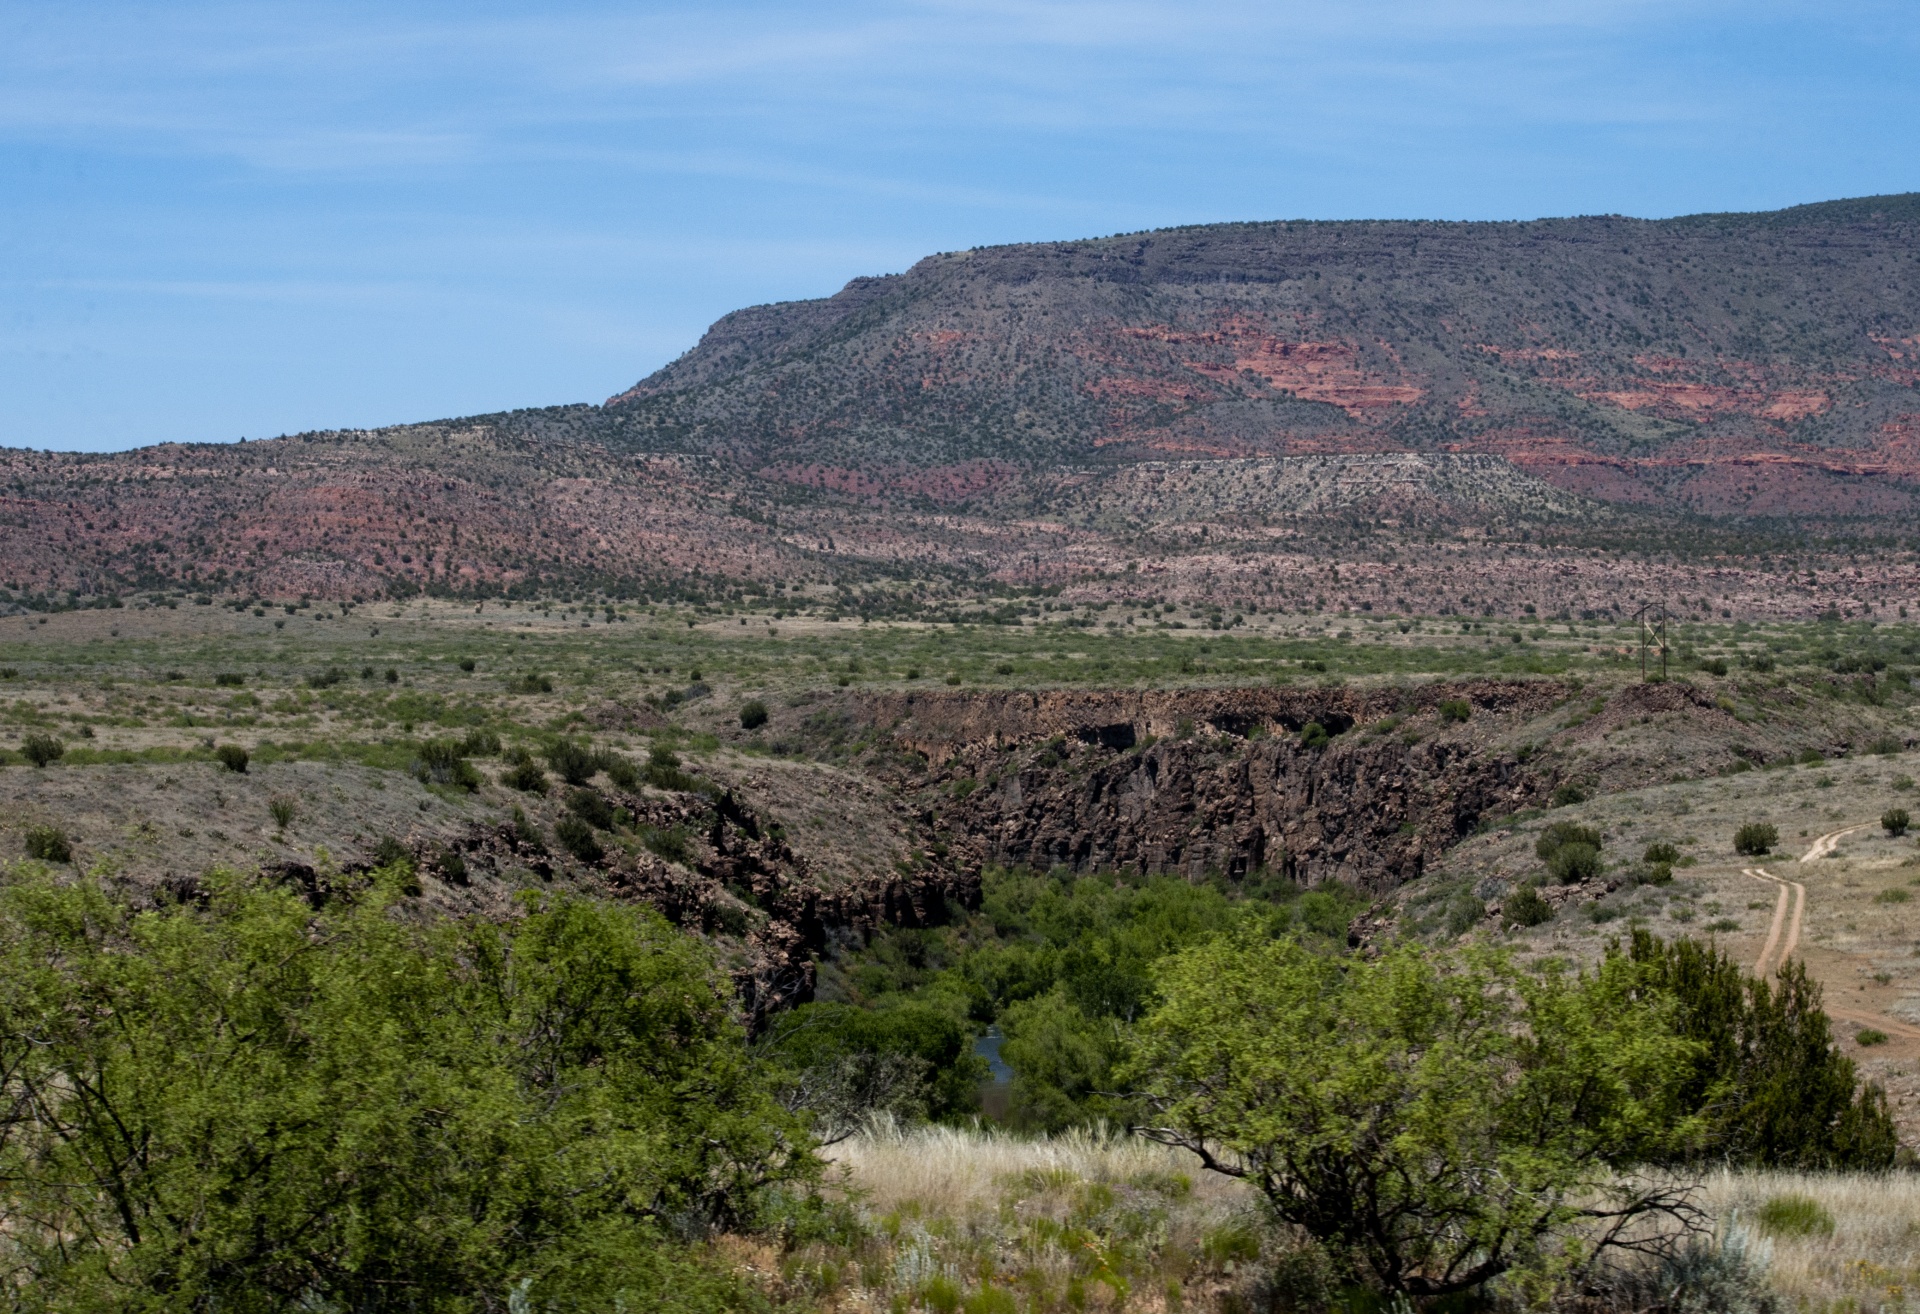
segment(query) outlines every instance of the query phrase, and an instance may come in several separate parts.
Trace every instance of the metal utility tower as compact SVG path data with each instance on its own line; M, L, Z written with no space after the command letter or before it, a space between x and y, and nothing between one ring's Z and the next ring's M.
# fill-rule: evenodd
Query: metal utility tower
M1663 601L1658 603L1643 603L1635 614L1637 626L1640 665L1643 682L1648 681L1648 648L1651 643L1656 649L1659 665L1659 678L1663 683L1668 676L1667 610Z

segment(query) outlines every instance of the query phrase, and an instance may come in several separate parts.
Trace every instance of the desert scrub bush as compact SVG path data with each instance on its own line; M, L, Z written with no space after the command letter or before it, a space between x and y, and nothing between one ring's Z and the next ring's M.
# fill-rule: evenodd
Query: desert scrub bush
M293 822L298 812L297 800L290 796L282 794L273 796L269 801L268 809L278 828L284 830Z
M591 824L570 813L563 816L555 823L554 830L555 838L566 851L580 861L589 864L598 863L605 855Z
M1909 830L1911 818L1909 812L1903 808L1895 807L1884 812L1879 822L1890 837L1901 837Z
M502 745L498 733L485 727L470 729L461 744L461 752L466 757L496 757L502 752Z
M686 793L697 792L707 788L706 783L684 770L679 756L665 745L656 744L650 751L648 764L643 777L649 785L665 791Z
M1734 838L1735 853L1746 856L1762 856L1778 845L1779 835L1777 827L1771 823L1754 822L1744 824L1737 829Z
M292 891L215 872L203 903L135 911L96 886L29 876L0 887L0 977L13 985L0 1000L0 1056L17 1087L39 1093L14 1111L0 1154L0 1190L11 1278L44 1309L459 1309L523 1307L703 1311L759 1307L654 1218L688 1229L756 1227L774 1192L804 1185L816 1173L800 1120L780 1107L747 1050L728 985L705 949L645 908L547 896L511 919L404 916L400 882L382 876L363 896L314 910Z
M544 755L550 767L569 785L578 787L586 784L600 769L600 757L584 745L572 739L563 737L555 740L547 746Z
M469 792L476 792L482 783L479 774L464 756L465 746L461 740L437 739L424 742L418 748L414 775L424 783L458 787Z
M639 769L631 760L620 754L608 751L600 754L601 769L615 786L621 789L630 791L638 788L641 779Z
M27 857L40 861L58 864L69 863L72 859L72 852L69 838L63 830L53 825L41 824L28 827L23 838Z
M1555 850L1547 865L1550 878L1557 884L1575 884L1597 878L1603 869L1599 849L1583 843L1570 843Z
M1536 857L1549 862L1559 850L1570 845L1579 845L1597 851L1603 847L1603 838L1598 828L1565 821L1553 823L1544 829L1535 844Z
M214 757L221 767L233 773L246 773L250 762L250 753L245 747L235 744L221 744L214 749Z
M508 753L509 768L500 775L501 783L521 792L542 795L548 793L549 783L546 775L525 748L517 747Z
M542 694L554 692L551 677L534 673L528 673L511 682L508 687L510 692L522 694Z
M1882 891L1874 896L1874 902L1886 904L1902 904L1910 901L1911 895L1909 890L1901 887L1893 887Z
M1542 924L1552 919L1554 913L1552 908L1535 887L1523 884L1515 887L1503 902L1502 915L1509 924L1524 927L1530 927Z
M36 768L44 768L64 756L65 746L56 738L45 733L33 732L23 738L20 750L22 756Z
M1889 1038L1885 1032L1875 1028L1863 1028L1854 1035L1855 1043L1863 1047L1871 1047L1887 1043Z
M1585 801L1587 797L1585 790L1573 782L1565 782L1555 788L1550 796L1549 804L1552 808L1574 805Z
M1763 1234L1780 1237L1832 1236L1836 1222L1831 1213L1817 1201L1803 1194L1789 1193L1771 1197L1756 1211L1755 1220Z
M214 684L218 687L242 687L245 683L245 678L243 674L235 672L221 672L214 675Z
M1464 697L1444 700L1438 704L1437 710L1440 721L1444 724L1462 723L1471 718L1473 705Z
M684 864L690 861L692 854L690 839L686 831L680 827L663 828L647 827L641 833L642 841L647 849L667 861Z
M749 731L760 729L768 723L770 713L764 701L753 699L744 704L740 710L739 719L742 728Z
M1678 862L1681 855L1677 846L1667 841L1656 841L1648 845L1643 852L1642 861L1650 866L1666 866L1670 868Z
M1330 741L1331 736L1323 724L1317 721L1310 721L1302 729L1299 736L1300 746L1310 751L1324 749Z
M598 829L612 830L615 821L613 808L604 797L591 788L573 788L569 793L566 801L569 812Z

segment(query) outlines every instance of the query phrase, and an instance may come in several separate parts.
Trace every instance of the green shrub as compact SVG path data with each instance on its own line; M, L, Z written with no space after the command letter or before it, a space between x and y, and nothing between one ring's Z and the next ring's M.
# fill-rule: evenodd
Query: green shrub
M600 759L595 753L575 740L563 737L555 740L546 749L544 755L550 767L568 784L577 787L585 784L600 770Z
M374 849L373 858L375 865L384 868L392 868L399 867L411 871L414 865L412 853L402 842L393 836L388 835L381 838Z
M640 781L640 772L631 760L617 753L603 752L600 756L601 768L616 787L630 791L638 788Z
M246 748L237 744L221 744L214 749L215 760L226 770L236 773L246 773L250 762L250 754Z
M763 701L756 699L743 704L739 714L740 723L743 729L750 731L758 729L766 725L769 719L769 710Z
M1677 863L1681 856L1680 851L1676 845L1665 841L1656 841L1648 845L1642 854L1642 861L1650 865L1664 865L1670 867Z
M298 810L297 801L289 795L275 795L269 800L268 809L277 826L283 830L289 826L295 818Z
M51 735L36 732L25 735L20 750L23 756L36 768L43 768L64 756L65 749L63 744Z
M1463 723L1472 716L1472 704L1466 698L1454 698L1441 701L1437 709L1440 721L1444 724Z
M1831 1236L1836 1228L1832 1214L1812 1198L1799 1194L1786 1194L1769 1198L1756 1213L1756 1220L1761 1231L1767 1236L1786 1237Z
M1862 1047L1871 1047L1887 1043L1889 1038L1886 1032L1873 1028L1863 1028L1854 1035L1855 1042Z
M663 828L648 827L642 833L643 843L649 850L667 861L685 864L691 859L692 851L687 833L681 827Z
M516 764L500 776L501 783L521 792L540 795L547 793L549 784L546 774L536 763L529 759Z
M484 728L474 728L468 732L461 744L461 751L464 756L473 757L494 757L501 753L502 745L498 734L492 730Z
M1551 919L1555 912L1536 888L1529 885L1518 885L1510 892L1504 902L1502 914L1506 921L1513 925L1525 927L1540 925Z
M215 674L214 679L215 685L221 687L242 687L245 683L245 678L243 674L232 672L223 672Z
M1549 805L1554 808L1577 804L1585 801L1587 796L1584 790L1578 785L1572 782L1565 782L1555 788L1550 796Z
M464 743L454 740L431 740L420 745L415 773L422 782L447 786L457 786L470 792L478 791L481 781L477 771L464 758Z
M1601 1245L1580 1206L1602 1190L1612 1206L1657 1227L1677 1213L1664 1181L1625 1180L1615 1166L1646 1161L1685 1145L1698 1126L1675 1084L1692 1047L1651 1019L1630 965L1610 961L1596 974L1535 975L1503 955L1396 945L1373 959L1333 955L1289 937L1253 932L1213 938L1174 956L1155 973L1161 997L1139 1026L1133 1054L1118 1075L1150 1099L1157 1136L1215 1161L1260 1165L1248 1178L1273 1216L1333 1251L1349 1274L1389 1294L1430 1299L1470 1290L1545 1253L1584 1265Z
M625 1309L670 1313L761 1308L743 1284L702 1261L677 1235L757 1226L774 1191L790 1194L818 1171L799 1118L782 1109L746 1047L730 986L705 948L644 907L546 897L513 919L399 916L398 883L315 912L288 890L216 874L206 903L134 911L91 884L18 877L0 891L0 1057L11 1080L39 1096L11 1112L0 1164L10 1280L42 1310Z
M1882 826L1890 837L1900 837L1906 833L1910 825L1910 814L1906 809L1895 807L1884 812L1880 820Z
M1557 848L1547 863L1550 876L1557 884L1573 884L1597 878L1601 874L1602 866L1600 852L1596 847L1583 843L1568 843Z
M575 815L569 814L561 817L555 825L554 834L562 847L580 861L591 864L599 862L604 856L604 852L591 825Z
M41 824L30 826L25 833L25 849L28 857L45 862L63 864L72 861L72 852L69 838L65 832L56 826Z
M1735 833L1734 846L1736 853L1747 856L1763 856L1779 843L1778 827L1770 823L1754 822L1742 825Z
M1774 982L1752 978L1723 950L1683 937L1666 943L1644 930L1635 930L1625 953L1643 972L1645 985L1669 995L1676 1010L1672 1020L1679 1033L1698 1045L1685 1082L1685 1102L1708 1113L1707 1135L1684 1159L1784 1168L1882 1170L1892 1165L1899 1142L1883 1090L1858 1080L1856 1066L1834 1047L1830 1020L1821 1006L1821 990L1797 959L1782 965Z
M1551 860L1561 848L1571 845L1580 845L1598 852L1603 846L1603 838L1598 828L1571 822L1555 822L1545 828L1537 840L1535 847L1536 855L1544 861Z
M1299 741L1303 749L1316 750L1324 749L1330 741L1331 737L1325 727L1319 721L1310 721L1300 731Z
M459 669L466 673L472 673L476 668L476 661L472 658L461 658L458 663Z
M1899 887L1894 887L1879 892L1875 897L1875 902L1886 904L1900 904L1908 902L1911 896L1907 889Z
M612 806L597 792L587 788L575 788L570 791L566 801L569 812L599 829L611 830L615 824Z
M527 673L511 683L509 687L510 692L525 694L542 694L554 692L551 677L535 673Z

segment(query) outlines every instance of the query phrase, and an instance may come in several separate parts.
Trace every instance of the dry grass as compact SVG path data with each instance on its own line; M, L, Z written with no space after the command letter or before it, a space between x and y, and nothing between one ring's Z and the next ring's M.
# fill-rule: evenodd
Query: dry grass
M1199 1169L1189 1154L1135 1139L1085 1132L1032 1140L987 1130L881 1125L829 1152L860 1211L867 1240L853 1248L816 1247L787 1259L776 1282L802 1307L840 1311L1001 1309L1212 1310L1244 1307L1265 1274L1300 1260L1300 1252L1257 1223L1258 1207L1247 1187ZM1719 1171L1704 1178L1697 1199L1710 1211L1717 1236L1743 1233L1785 1309L1835 1314L1920 1309L1920 1176ZM1801 1233L1768 1226L1767 1203L1794 1196L1809 1200L1833 1222ZM985 1303L982 1293L1002 1291L1012 1305Z
M1771 1254L1768 1270L1771 1285L1792 1307L1816 1310L1903 1310L1920 1307L1920 1175L1745 1171L1715 1173L1704 1182L1703 1198L1722 1228L1742 1226L1765 1237ZM1789 1235L1767 1229L1761 1214L1768 1201L1794 1196L1811 1199L1832 1218L1832 1234Z
M1075 1130L1050 1138L1021 1138L995 1130L970 1130L933 1126L905 1128L883 1120L867 1133L832 1148L826 1156L844 1171L872 1210L883 1212L901 1209L916 1201L925 1211L955 1218L997 1206L1009 1183L1021 1178L1067 1180L1112 1186L1185 1177L1191 1182L1190 1198L1228 1208L1249 1201L1249 1190L1239 1182L1201 1171L1190 1153L1137 1138Z

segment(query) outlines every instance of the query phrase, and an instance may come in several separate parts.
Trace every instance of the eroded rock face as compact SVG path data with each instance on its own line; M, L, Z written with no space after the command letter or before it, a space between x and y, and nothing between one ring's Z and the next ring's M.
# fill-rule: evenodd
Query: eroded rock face
M1493 744L1501 726L1535 714L1566 696L1564 687L1547 681L1478 681L1416 688L1203 690L1096 693L1057 691L1001 697L939 694L897 698L868 708L902 745L936 762L935 782L948 799L938 810L956 858L970 868L993 863L1239 877L1264 868L1307 884L1333 879L1381 893L1419 875L1427 861L1472 831L1482 817L1541 802L1554 784ZM1439 704L1463 698L1472 710L1465 723L1442 716ZM1332 736L1316 747L1301 732L1316 722Z

